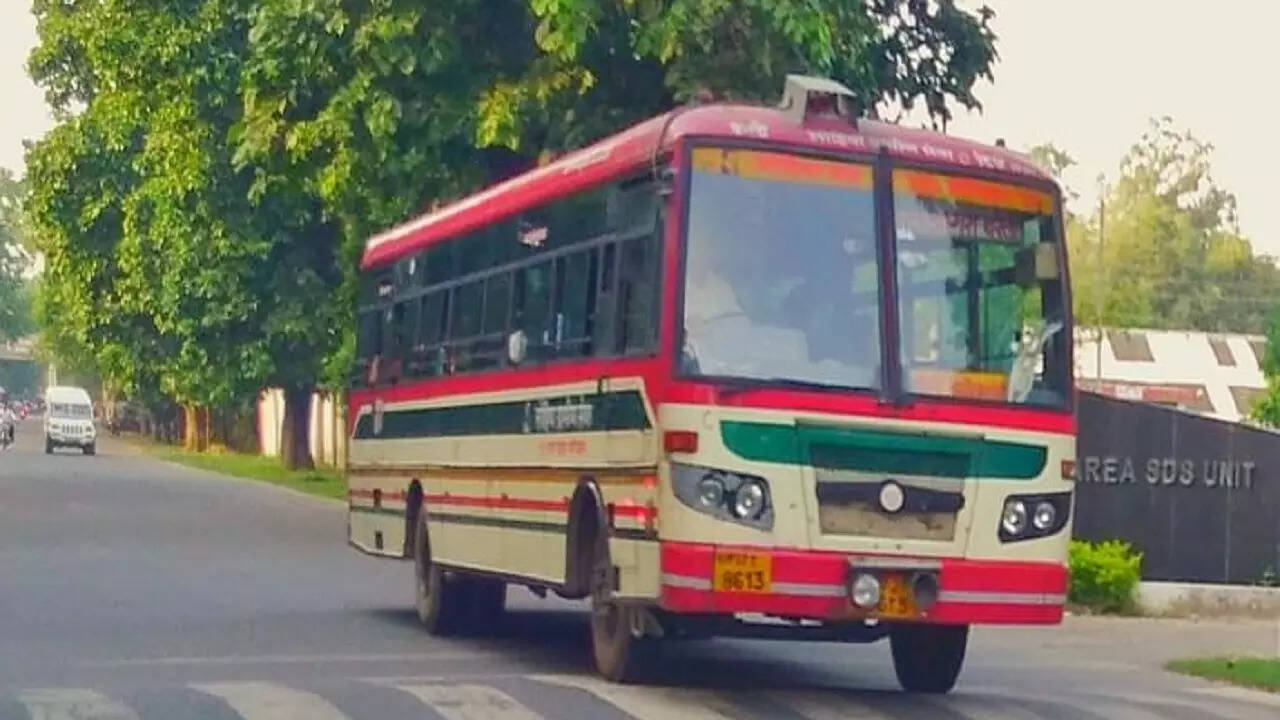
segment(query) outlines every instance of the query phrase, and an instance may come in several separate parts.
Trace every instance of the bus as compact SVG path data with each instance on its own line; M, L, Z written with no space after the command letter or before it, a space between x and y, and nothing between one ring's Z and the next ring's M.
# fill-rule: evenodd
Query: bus
M718 636L890 642L896 676L908 692L948 692L956 682L974 624L1058 624L1063 614L1075 457L1071 316L1060 190L1052 178L1012 150L857 117L850 90L828 79L789 76L780 107L712 103L682 107L368 239L361 262L356 363L349 393L349 542L361 552L413 561L417 615L431 634L482 627L503 613L507 584L589 601L591 647L597 672L615 682L644 677L661 642Z

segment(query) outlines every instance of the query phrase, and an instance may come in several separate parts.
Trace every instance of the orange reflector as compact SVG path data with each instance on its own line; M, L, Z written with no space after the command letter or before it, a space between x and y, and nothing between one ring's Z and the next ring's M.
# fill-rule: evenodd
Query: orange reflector
M664 445L665 452L695 453L698 448L698 433L691 431L666 431L663 437Z
M657 477L653 475L644 475L642 481L642 487L647 490L653 490L657 488Z
M1061 461L1061 470L1062 478L1070 480L1075 478L1076 474L1076 461L1073 459L1065 459Z

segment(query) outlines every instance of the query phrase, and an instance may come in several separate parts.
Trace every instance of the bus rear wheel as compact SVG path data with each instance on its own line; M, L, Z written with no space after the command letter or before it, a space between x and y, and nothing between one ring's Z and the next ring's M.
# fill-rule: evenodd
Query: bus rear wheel
M590 621L593 657L597 672L606 679L615 682L635 682L641 680L651 668L657 641L634 631L642 626L641 608L618 602L614 595L614 572L609 551L607 534L600 532L595 541L590 583L591 613Z
M458 578L453 577L432 561L426 523L426 513L419 513L414 544L415 590L415 607L420 621L429 633L435 635L446 634L457 630L462 610L465 606L465 588Z
M962 667L966 651L969 629L967 625L940 625L905 624L894 627L890 632L890 642L895 671L902 688L908 692L942 694L950 691L954 687Z

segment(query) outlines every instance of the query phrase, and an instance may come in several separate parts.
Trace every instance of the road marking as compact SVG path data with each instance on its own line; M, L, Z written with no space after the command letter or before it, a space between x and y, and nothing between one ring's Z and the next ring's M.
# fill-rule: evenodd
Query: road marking
M268 682L246 682L242 683L215 683L190 685L196 690L221 698L246 720L293 720L299 718L310 720L347 720L346 716L327 701L315 694Z
M121 659L81 661L74 664L79 667L103 668L120 667L228 665L253 664L283 664L393 662L416 661L451 661L496 658L500 653L471 651L447 651L430 653L343 654L267 655L239 656L183 657L127 658Z
M889 716L883 714L864 704L848 698L841 694L813 690L780 691L772 694L781 704L793 710L809 720L890 720Z
M479 685L453 685L431 684L407 685L397 684L392 686L415 696L448 720L543 720L541 716L498 689Z
M721 720L740 717L743 711L713 691L683 688L641 687L614 684L593 677L557 675L531 675L531 679L542 682L586 691L639 720L668 720L675 717L684 720Z
M98 692L86 689L62 688L21 690L17 698L26 708L32 720L139 720L139 716L130 708Z

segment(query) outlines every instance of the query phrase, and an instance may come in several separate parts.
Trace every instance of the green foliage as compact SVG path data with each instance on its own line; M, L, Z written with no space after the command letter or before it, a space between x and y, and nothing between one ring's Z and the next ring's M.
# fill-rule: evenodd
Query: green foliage
M1266 328L1265 350L1261 364L1267 383L1266 389L1250 409L1251 418L1264 425L1275 428L1280 426L1280 310L1273 312Z
M1104 612L1124 612L1132 607L1134 591L1140 579L1142 553L1133 551L1129 544L1121 541L1108 541L1097 543L1072 540L1069 552L1070 581L1068 598L1070 602Z
M1122 161L1118 179L1104 192L1105 214L1097 207L1086 217L1068 216L1067 243L1071 255L1075 318L1082 325L1176 329L1228 332L1261 332L1280 289L1280 272L1273 258L1257 255L1238 228L1235 197L1214 182L1209 162L1213 147L1188 133L1174 131L1171 119L1156 119ZM1070 158L1049 145L1037 149L1050 166Z
M705 91L724 97L773 101L787 72L830 75L852 87L869 110L890 113L922 103L936 123L946 124L950 104L978 107L972 85L989 74L995 55L990 11L965 12L952 2L809 0L389 0L119 0L77 3L33 0L40 42L29 58L29 73L43 88L61 123L28 153L29 211L47 266L34 299L46 353L95 374L125 397L213 406L241 402L266 384L297 388L341 384L350 363L356 265L366 236L420 211L527 168L540 157L574 148Z
M33 330L30 314L29 288L24 276L31 263L25 223L21 210L22 199L25 192L23 184L12 176L8 170L0 168L0 342L24 336Z
M1181 660L1173 661L1167 664L1167 669L1178 673L1227 682L1242 686L1275 692L1280 692L1280 659L1272 658L1240 657L1238 658L1212 658Z

